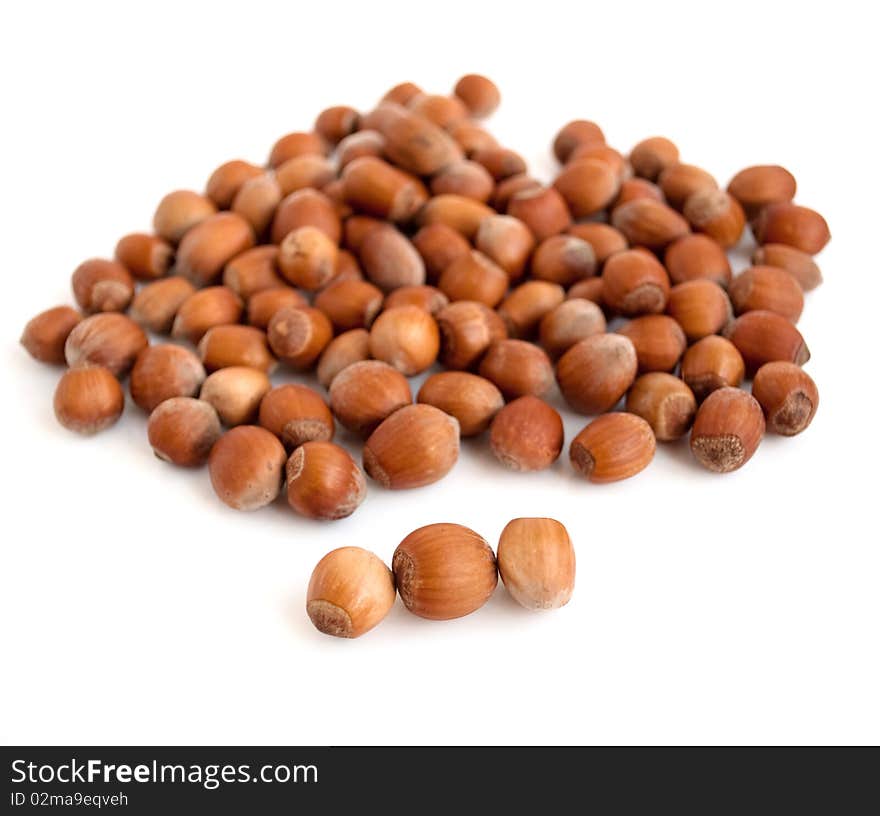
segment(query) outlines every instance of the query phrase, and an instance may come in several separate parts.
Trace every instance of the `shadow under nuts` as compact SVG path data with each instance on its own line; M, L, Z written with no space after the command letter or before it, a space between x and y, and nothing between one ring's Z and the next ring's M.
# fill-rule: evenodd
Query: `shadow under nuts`
M408 610L421 617L434 620L447 620L464 616L475 611L485 604L497 586L497 570L495 556L487 542L473 530L458 524L440 523L426 526L413 531L398 545L391 562L400 598Z
M707 397L698 410L691 434L690 445L695 458L707 469L721 473L731 472L743 466L754 454L764 434L765 422L761 406L753 396L740 389L725 387L715 391Z
M518 518L509 522L503 530L498 545L497 560L500 577L510 595L522 606L531 610L544 610L560 608L569 602L573 592L575 580L575 552L567 531L560 522L549 518Z

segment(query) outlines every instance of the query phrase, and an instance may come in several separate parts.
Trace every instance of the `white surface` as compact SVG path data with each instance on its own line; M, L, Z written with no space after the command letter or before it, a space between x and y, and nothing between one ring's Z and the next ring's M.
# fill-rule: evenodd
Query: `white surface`
M0 736L5 743L164 743L875 742L880 738L876 403L877 203L876 50L862 4L744 3L725 9L705 4L319 4L79 4L6 4L0 22L0 68L4 77L2 366L3 492ZM308 523L280 504L252 515L229 511L213 496L206 471L180 471L153 458L145 439L145 420L132 405L116 428L93 439L80 439L55 425L50 400L59 371L30 361L16 341L31 314L69 299L68 275L83 258L110 253L118 235L149 226L154 205L170 188L200 188L215 166L233 156L261 161L279 134L308 127L321 107L338 102L367 108L393 83L407 78L440 93L468 70L485 71L501 85L505 103L489 127L545 176L552 172L547 145L563 122L592 117L621 150L656 132L677 140L684 157L726 179L744 165L781 161L799 177L799 200L827 215L835 240L819 258L827 283L809 297L801 326L814 356L808 367L823 399L809 432L795 439L767 438L747 468L721 478L693 464L686 445L663 446L649 470L629 481L598 487L575 479L564 456L551 471L523 477L497 467L481 443L468 445L450 477L427 489L391 494L371 485L367 501L351 519L332 524ZM407 532L431 521L456 521L473 527L494 544L507 519L522 515L554 515L567 525L577 545L578 577L573 601L557 614L527 614L500 589L484 609L462 620L431 624L397 607L379 628L357 642L335 641L313 630L303 610L309 571L324 553L343 544L361 544L387 559ZM567 439L587 421L566 413Z

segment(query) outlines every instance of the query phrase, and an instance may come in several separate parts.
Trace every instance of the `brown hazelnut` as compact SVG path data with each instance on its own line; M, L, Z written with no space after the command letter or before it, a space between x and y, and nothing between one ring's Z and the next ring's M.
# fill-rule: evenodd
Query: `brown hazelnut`
M106 366L115 376L123 376L129 371L140 351L148 345L148 340L142 329L128 317L117 313L103 313L87 317L76 325L70 332L65 343L65 359L70 367L82 365L93 365Z
M252 295L248 302L247 310L248 324L255 327L265 330L274 315L283 308L292 307L303 307L308 305L306 298L297 290L287 285L274 288L261 290Z
M296 448L287 463L287 499L292 508L298 513L309 518L323 520L336 520L350 516L363 501L366 496L366 481L362 471L346 450L331 442L325 441L308 441Z
M382 133L386 140L385 152L389 159L400 168L419 176L430 176L462 156L461 150L457 144L442 128L415 112L387 107L374 122L369 122L368 126L374 126Z
M471 115L477 118L483 118L489 116L500 104L500 92L496 85L487 77L477 74L467 74L458 80L454 89L454 93L465 105Z
M820 214L811 209L791 203L782 202L767 206L761 211L753 225L755 236L759 244L774 243L789 245L810 255L814 255L821 251L831 238L827 222Z
M575 552L566 528L558 521L548 518L518 518L508 522L499 539L497 560L500 577L511 596L524 608L532 610L543 610L560 608L568 603L574 590L575 576Z
M795 326L786 318L773 312L762 310L745 312L729 325L724 334L734 344L741 354L745 363L747 373L752 374L765 363L779 360L791 362L802 365L810 359L810 352L802 336Z
M366 157L382 158L384 153L385 139L379 131L365 129L353 133L343 138L337 146L336 154L340 169L344 168L359 158Z
M723 387L710 394L698 409L691 434L690 445L695 458L708 469L722 474L738 469L753 456L765 432L765 421L761 407L753 396L737 388Z
M449 304L449 300L444 293L435 287L427 285L420 285L416 286L406 286L395 289L386 297L383 306L385 310L407 305L417 306L432 315L436 315L439 311Z
M702 402L711 392L723 387L738 387L745 375L745 365L741 354L729 340L715 335L709 335L691 346L683 355L681 367L681 377L692 390L698 402Z
M141 280L151 280L163 277L167 274L173 262L174 252L173 247L166 241L158 236L145 233L131 233L121 238L118 242L115 249L115 258L120 263L135 277Z
M316 371L318 379L321 385L328 389L336 375L349 365L370 359L369 344L369 333L364 329L353 329L337 336L326 347L319 360Z
M507 291L509 280L504 270L484 254L476 250L472 250L449 264L440 276L437 287L452 301L464 300L481 302L490 307L495 307L502 299Z
M602 276L603 284L602 290L604 302L614 310L628 316L664 312L670 288L667 274L664 268L653 255L642 250L627 250L613 255L606 263Z
M667 247L664 258L666 268L673 283L677 284L700 279L712 281L723 287L727 286L731 278L731 270L730 263L724 250L714 239L702 234L689 234L678 239Z
M66 306L59 306L47 310L37 315L27 323L20 340L22 345L34 359L42 362L60 364L65 362L64 348L68 336L75 326L82 320L82 316L73 308Z
M724 248L731 248L737 244L745 227L745 215L738 201L727 192L715 189L703 189L695 192L685 201L683 213L693 228L710 236Z
M558 458L563 447L564 433L562 420L558 412L538 397L527 395L517 398L500 409L492 421L490 433L490 447L495 457L508 468L518 471L535 471L549 468Z
M487 379L467 372L457 371L446 371L433 374L427 378L418 393L416 401L438 408L458 420L461 437L467 437L479 435L488 428L493 418L504 405L503 396L496 386Z
M751 259L753 264L775 266L784 269L794 276L804 291L809 291L822 284L822 275L818 266L809 254L783 244L776 244L768 243L755 249Z
M355 328L369 327L382 308L383 298L381 290L367 281L350 279L333 282L316 296L314 304L331 322L335 328L343 331Z
M308 588L306 609L311 622L323 634L344 638L357 638L369 631L384 619L393 606L396 596L394 578L390 569L374 554L358 547L349 546L333 550L321 559L313 571Z
M509 280L517 280L523 275L531 253L535 245L535 241L529 228L522 222L512 216L502 215L490 215L480 223L475 239L475 247L507 273ZM462 253L458 257L467 253Z
M492 344L481 362L479 369L480 374L494 383L508 400L529 394L537 396L544 396L553 386L553 366L546 353L538 346L526 341L515 339L503 339Z
M507 178L526 173L527 167L525 160L517 153L510 149L496 145L476 150L472 155L472 159L486 170L494 181L502 181Z
M573 298L565 301L546 314L541 320L539 332L539 340L541 345L552 359L556 359L580 340L595 334L600 334L606 332L606 321L601 309L595 302L581 298Z
M728 185L727 191L737 199L749 217L757 215L763 207L781 202L790 202L795 196L797 185L794 176L783 167L776 165L760 165L746 168L735 175Z
M304 370L311 368L324 349L333 337L333 326L321 310L310 307L284 307L271 318L267 330L268 343L274 354L283 362L297 369Z
M441 362L449 369L467 369L476 364L492 344L507 337L506 328L501 318L491 309L484 304L474 301L457 301L442 309L437 315L437 322L441 337Z
M198 346L199 355L207 371L211 372L221 368L232 366L246 366L259 369L268 373L274 369L277 362L270 351L265 331L250 326L232 325L212 327L203 337Z
M257 292L286 285L284 280L279 274L277 265L278 247L273 245L253 247L236 256L225 265L223 276L223 284L237 294L246 302Z
M546 239L537 247L531 260L531 274L535 279L552 282L564 286L569 286L582 279L596 274L597 264L596 255L591 245L585 241L572 235L556 235Z
M340 243L342 230L340 219L335 206L331 199L321 191L306 188L295 191L284 197L277 207L271 228L271 243L280 244L289 232L304 226L314 226L320 229L336 244Z
M253 230L249 223L239 215L229 212L221 212L207 218L187 231L180 243L176 259L176 272L198 285L207 285L219 277L226 263L239 254L253 246L255 239Z
M410 110L441 128L445 129L454 124L468 118L468 112L463 102L456 97L436 94L420 94L410 100L407 106Z
M401 599L408 610L419 617L435 620L453 619L472 613L485 604L497 586L497 568L494 554L486 541L471 529L457 524L441 523L426 526L413 531L399 544L393 556L392 567Z
M599 126L593 122L585 120L573 120L565 125L558 133L554 139L553 150L556 157L561 163L565 163L576 148L582 145L595 143L604 144L605 140L604 134Z
M242 425L230 429L218 439L211 450L208 462L212 485L219 498L233 509L245 511L255 510L272 503L281 491L287 457L284 447L273 434L261 427L249 425Z
M175 276L151 282L140 289L134 297L129 313L132 319L145 328L159 334L166 334L170 332L179 307L197 290L188 280Z
M443 194L434 196L428 200L418 213L417 220L418 225L422 227L436 223L444 224L453 229L469 240L473 238L484 218L495 214L495 211L485 204L477 200L454 194Z
M296 384L285 384L276 387L267 392L260 403L258 424L276 435L290 450L308 441L330 441L334 434L334 420L329 408L322 397L315 391L307 386Z
M613 174L618 184L627 182L632 177L632 169L626 158L617 150L605 144L590 143L581 145L572 152L566 164L568 166L584 159L596 160L604 164Z
M265 236L272 222L277 208L283 197L282 189L273 173L264 173L245 182L240 188L236 194L231 207L232 212L244 218L251 226L256 236Z
M574 470L594 483L607 483L632 477L646 468L654 457L656 442L651 426L641 417L631 413L609 413L592 420L573 440L570 447L570 459Z
M360 261L369 280L385 292L407 285L422 285L426 279L425 267L421 257L407 237L397 230L389 226L382 226L370 231L362 241L359 252Z
M636 350L631 340L619 334L594 334L578 342L562 355L557 366L556 377L564 398L575 411L586 414L599 414L610 410L626 392L635 380L638 368Z
M149 442L158 458L170 463L186 467L198 467L206 463L214 445L221 436L222 432L219 418L213 406L198 399L180 396L170 398L157 405L150 415L147 426Z
M650 137L638 143L632 150L629 157L630 162L636 175L654 182L665 169L679 162L679 151L676 145L665 137Z
M665 204L665 198L661 189L654 183L645 179L639 178L631 178L621 183L618 193L610 209L613 209L617 207L639 198L649 198Z
M671 317L664 315L647 315L631 320L618 330L620 334L630 339L635 349L640 372L663 371L673 370L687 347L687 339L680 325Z
M243 304L240 298L231 290L224 286L212 286L196 291L180 304L174 320L171 332L173 337L188 340L196 345L208 330L216 326L239 323L243 309Z
M294 192L305 189L320 189L329 184L337 177L334 166L330 160L323 156L310 154L291 158L275 169L275 177L282 196L287 196Z
M612 214L611 222L614 227L621 231L631 244L638 245L654 250L661 250L679 238L690 232L688 222L678 213L665 204L650 198L637 198L615 208Z
M372 357L387 363L407 376L412 376L425 370L435 362L439 353L440 343L439 331L435 319L427 312L417 306L407 305L384 311L375 320L370 331L370 352Z
M565 290L558 284L540 280L531 280L521 284L509 292L498 308L498 313L505 322L509 336L519 338L532 336L544 316L565 300Z
M227 162L219 166L212 174L207 182L205 194L215 204L218 209L229 209L236 194L245 182L262 174L263 170L259 167L248 162L236 159Z
M466 156L470 157L477 151L496 146L498 143L494 136L483 128L472 121L460 121L449 127L447 131L460 147Z
M72 287L75 298L80 307L87 313L104 312L120 312L126 310L134 294L134 280L125 266L118 262L96 258L84 262L77 267L72 276Z
M809 375L794 363L778 361L768 363L761 367L755 375L752 387L752 394L762 407L769 429L780 435L789 436L796 435L808 427L814 416L819 404L819 394L815 383Z
M610 256L629 247L626 237L617 229L607 224L596 222L589 222L578 224L574 224L569 227L567 233L588 243L594 251L597 266L601 267Z
M803 291L796 279L786 270L772 266L752 266L733 278L729 287L730 299L737 314L757 310L765 310L777 313L795 324L800 317L804 304Z
M574 284L568 291L566 296L568 300L577 299L583 299L588 300L601 307L606 315L610 317L614 312L605 301L604 296L604 285L602 277L594 277L581 280Z
M697 409L697 402L691 389L679 378L664 372L650 372L639 377L628 392L626 399L626 410L647 421L658 441L670 441L681 438L689 429Z
M333 378L329 388L330 405L334 415L345 428L365 435L371 433L380 423L397 410L412 403L412 396L408 381L401 373L386 363L375 360L366 360L348 365Z
M320 113L316 119L314 129L316 133L329 143L336 144L344 138L358 129L359 112L350 106L339 105L327 108Z
M572 220L570 212L564 198L554 187L522 190L513 195L508 204L507 213L525 223L537 241L542 241L547 238L565 231L570 225Z
M485 167L476 161L464 159L443 169L431 179L430 188L433 195L448 194L459 195L485 203L493 193L495 184L493 177Z
M428 279L436 281L444 269L453 261L470 251L471 247L467 240L457 231L441 222L422 227L413 237L412 242L424 262Z
M682 209L686 201L692 194L700 190L710 189L714 190L718 188L717 182L711 174L701 168L692 165L681 163L676 163L665 168L657 178L657 182L664 194L669 205L677 209Z
M338 248L321 230L313 226L304 226L289 232L279 246L278 266L285 279L295 286L311 292L324 286L332 279L336 272Z
M168 343L146 347L139 353L131 371L130 388L133 401L149 414L162 402L173 397L191 397L197 395L206 375L203 365L196 355L188 349Z
M291 158L302 155L326 155L329 146L319 134L312 132L294 132L284 135L273 145L268 162L271 167L276 168Z
M364 156L348 161L342 173L345 198L348 203L362 213L397 222L408 222L427 200L427 191L419 179L389 164L376 156Z
M199 394L199 399L210 404L215 408L222 423L229 427L246 424L252 424L256 418L261 401L271 388L271 383L266 373L257 369L240 366L231 366L214 372L205 379Z
M544 185L538 180L525 173L521 173L509 177L496 183L494 191L491 197L491 204L498 212L506 212L510 199L517 193L524 190L543 188Z
M124 396L121 386L112 372L103 366L90 365L66 371L57 385L54 397L54 410L58 422L67 429L85 435L91 435L112 426L121 415L124 408Z
M166 195L160 202L155 212L153 220L153 228L160 237L174 245L178 244L187 232L193 227L215 214L217 209L213 202L205 196L192 191L184 190L177 190Z
M552 184L565 200L572 215L576 218L588 217L606 208L616 197L620 188L620 180L618 174L606 163L596 158L583 158L567 163Z
M670 291L667 307L667 312L681 327L688 340L692 342L712 334L719 333L732 318L732 308L729 298L722 288L709 279L695 279L675 285Z

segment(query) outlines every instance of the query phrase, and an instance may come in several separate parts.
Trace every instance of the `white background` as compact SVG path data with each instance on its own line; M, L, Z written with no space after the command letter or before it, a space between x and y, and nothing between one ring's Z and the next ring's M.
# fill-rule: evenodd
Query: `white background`
M482 3L6 3L0 22L0 70L3 76L2 327L3 526L0 577L0 739L10 743L751 743L876 742L880 736L878 631L877 438L877 204L876 48L862 4L756 3ZM489 127L549 179L549 143L560 125L577 116L601 122L610 143L625 151L645 135L666 134L679 144L684 160L709 168L724 183L737 169L755 163L784 162L799 178L798 200L826 214L835 239L819 259L827 283L809 296L801 327L814 356L808 367L823 397L815 423L798 439L767 438L747 468L723 478L700 470L683 444L662 446L650 468L633 480L599 487L575 479L564 456L550 472L524 476L502 470L481 443L467 444L452 475L430 488L393 494L371 485L367 502L348 520L330 524L304 522L281 504L254 514L237 514L214 498L206 471L185 472L155 460L145 439L145 420L132 405L118 426L94 439L80 439L56 425L50 400L59 371L31 361L16 342L31 314L70 299L69 274L83 258L110 254L119 235L148 227L155 204L168 189L201 186L216 165L235 156L261 162L278 135L309 126L321 108L338 102L366 109L392 84L405 79L442 93L465 71L484 71L500 84L505 102ZM493 543L511 516L552 515L567 524L577 547L578 586L567 609L529 615L499 590L483 610L459 621L432 623L410 616L399 602L383 625L356 642L329 639L313 630L303 610L308 576L320 556L339 545L362 544L389 561L396 544L414 528L437 520L468 524ZM567 439L587 421L566 412Z

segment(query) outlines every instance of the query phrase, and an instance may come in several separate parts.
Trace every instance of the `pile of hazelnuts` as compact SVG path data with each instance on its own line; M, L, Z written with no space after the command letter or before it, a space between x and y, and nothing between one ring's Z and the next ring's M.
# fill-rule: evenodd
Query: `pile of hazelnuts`
M178 189L161 199L151 230L122 236L111 259L88 259L72 273L76 308L60 305L30 320L21 341L35 359L67 366L54 393L55 414L63 427L89 435L113 425L124 411L124 377L135 405L148 415L147 436L157 456L179 466L207 466L219 499L241 511L272 503L283 490L293 510L312 519L337 519L350 515L366 497L366 475L388 489L414 488L440 480L456 464L460 438L488 433L489 448L504 467L523 472L551 467L563 450L563 419L547 399L557 388L572 411L594 417L569 443L571 465L597 484L631 477L650 464L657 444L689 435L695 460L713 472L732 472L750 460L766 431L793 436L808 427L818 406L817 386L802 368L810 354L797 326L806 292L822 282L814 257L831 238L823 216L794 202L796 179L780 165L742 169L723 190L708 171L680 161L678 148L665 137L647 138L625 155L610 147L597 124L579 119L562 127L552 145L561 167L551 185L529 176L525 161L476 122L496 109L501 95L489 78L471 74L460 79L451 95L427 94L410 82L394 86L369 113L338 105L320 112L311 131L287 133L274 144L265 165L232 159L213 171L203 193ZM753 266L733 276L728 253L749 231L754 240ZM332 439L337 422L364 439L362 465ZM270 374L278 366L316 373L317 386L271 383ZM409 380L439 364L444 370L429 374L414 399Z

